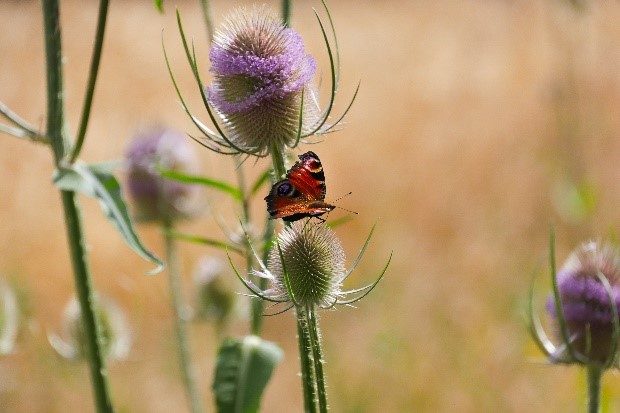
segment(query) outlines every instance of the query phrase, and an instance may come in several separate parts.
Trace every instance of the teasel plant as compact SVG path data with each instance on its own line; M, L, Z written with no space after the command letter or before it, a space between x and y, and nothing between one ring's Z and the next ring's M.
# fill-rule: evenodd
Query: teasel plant
M104 213L116 227L130 247L141 256L157 266L151 273L159 272L163 267L162 261L144 246L135 232L122 195L120 186L114 175L109 163L90 165L78 160L86 138L101 58L109 4L108 0L100 0L93 50L79 125L75 134L70 134L66 120L64 96L62 37L59 0L42 0L44 42L45 46L45 68L47 88L47 123L45 131L39 131L5 104L0 104L0 115L7 122L0 124L0 132L50 147L55 168L53 182L60 191L77 299L80 310L85 352L90 368L90 375L96 412L113 412L112 398L109 391L101 322L98 318L95 306L95 295L92 283L82 219L77 194L83 194L96 198L100 203Z
M322 2L327 23L314 11L328 54L330 73L330 92L327 106L321 110L317 88L313 83L317 62L305 51L302 37L290 27L291 1L282 1L282 20L264 7L234 10L214 33L209 55L212 81L208 86L203 82L193 41L188 41L179 12L176 13L177 24L186 58L212 126L207 126L188 106L179 88L164 46L164 56L173 85L181 106L201 135L190 138L217 154L234 156L239 165L249 158L271 158L271 175L263 174L252 187L252 194L261 187L268 175L274 184L285 176L288 155L302 144L315 143L324 136L338 129L357 96L359 84L342 114L334 117L333 109L340 82L340 60L333 20L326 4ZM285 308L268 314L273 315L295 308L304 394L304 410L327 412L327 399L317 312L319 308L329 309L337 305L351 305L372 291L387 270L391 257L374 283L360 289L342 292L342 284L351 272L344 269L344 253L338 239L328 225L310 221L292 225L288 222L274 238L274 220L267 219L261 239L261 255L254 248L256 237L247 214L242 215L240 224L245 236L243 244L231 237L227 243L181 234L184 238L227 249L227 253L242 250L246 257L246 271L250 279L241 276L228 255L236 274L250 290L254 300L253 321L264 315L264 302L283 304ZM165 173L168 178L189 182L200 182L216 187L206 179ZM353 266L357 266L370 240L372 230ZM242 200L248 201L240 184ZM226 184L224 190L233 194ZM261 270L252 269L255 263Z
M552 364L577 365L585 368L587 377L587 412L592 413L601 412L601 384L603 373L611 369L619 369L620 365L618 352L620 341L620 254L616 246L598 241L587 241L573 251L560 270L556 272L555 251L555 236L551 230L549 245L549 269L551 278L552 292L546 303L546 309L550 316L554 331L548 335L534 309L534 282L530 288L528 310L528 322L531 336L540 350Z
M165 249L170 297L173 316L180 370L190 409L194 413L200 413L204 410L201 393L199 389L196 370L193 362L187 323L188 318L187 305L183 295L183 284L176 240L173 235L178 222L196 217L198 213L198 202L199 190L197 186L165 179L161 174L162 170L196 174L198 170L198 159L193 147L183 134L170 128L158 127L137 134L130 142L126 154L127 188L134 205L136 221L150 223L160 226L165 245Z

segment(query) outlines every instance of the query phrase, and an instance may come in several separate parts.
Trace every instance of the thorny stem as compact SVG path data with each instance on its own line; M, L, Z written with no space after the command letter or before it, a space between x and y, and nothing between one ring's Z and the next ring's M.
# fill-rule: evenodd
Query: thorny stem
M323 358L320 337L320 333L314 305L307 305L306 309L310 342L312 349L315 375L319 408L319 412L324 413L328 412L327 403L327 399L325 383L325 377L323 369Z
M80 210L75 198L75 193L71 191L60 191L64 211L66 228L77 294L81 310L81 317L85 334L86 344L96 408L99 413L113 412L113 409L107 383L107 371L102 350L101 328L97 321L94 310L94 296L88 264L80 214ZM47 94L47 135L50 140L56 166L59 166L67 151L64 127L64 93L62 71L61 31L58 0L44 0L42 5L44 20L44 33L46 56Z
M307 413L314 413L317 411L316 400L316 386L313 362L313 355L308 326L308 316L304 307L296 305L295 310L297 321L297 331L300 357L302 386L304 399L304 411Z
M601 381L603 369L599 366L592 365L588 365L587 368L588 394L588 413L599 413L600 409Z
M101 0L99 8L98 20L92 57L85 97L81 117L80 124L77 135L76 141L69 159L69 163L74 163L80 153L86 134L91 111L92 104L101 56L108 11L109 0Z
M180 367L186 392L192 413L200 413L204 411L201 400L196 381L196 376L192 362L186 322L184 315L184 306L181 288L181 281L179 271L179 267L175 241L172 235L173 231L173 225L169 222L164 223L163 233L165 239L166 255L166 259L168 267L169 285L172 307L174 314L174 321L177 339Z

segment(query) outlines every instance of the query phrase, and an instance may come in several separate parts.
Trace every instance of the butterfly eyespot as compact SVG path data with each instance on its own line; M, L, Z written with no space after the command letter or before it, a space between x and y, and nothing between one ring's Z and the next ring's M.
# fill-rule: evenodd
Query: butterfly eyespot
M284 183L280 184L277 190L278 195L283 196L289 195L289 194L293 192L294 188L291 184L287 182L282 182Z

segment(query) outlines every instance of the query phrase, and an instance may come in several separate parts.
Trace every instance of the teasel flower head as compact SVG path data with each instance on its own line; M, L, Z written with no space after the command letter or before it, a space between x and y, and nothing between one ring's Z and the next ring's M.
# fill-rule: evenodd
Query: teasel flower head
M94 305L94 311L101 329L102 347L104 356L110 360L121 360L127 357L131 348L132 339L130 329L124 313L115 302L105 297L95 296ZM72 298L66 306L63 315L60 334L48 333L48 340L58 354L67 359L76 361L85 359L88 353L87 340L81 317L81 308L76 298Z
M325 223L315 223L310 220L296 221L290 226L283 228L272 245L267 263L264 263L254 254L261 269L253 272L257 276L267 278L270 282L269 289L262 291L250 281L240 276L235 268L235 273L246 286L256 297L279 304L285 303L284 311L296 306L315 306L326 309L339 305L347 305L358 301L372 291L384 275L391 259L391 255L375 282L359 289L343 291L343 284L359 263L368 245L374 229L370 233L351 269L345 269L345 254L340 241L334 232Z
M197 211L196 204L198 187L178 182L162 177L162 171L168 170L189 173L196 172L198 163L196 155L189 141L179 132L165 128L159 128L137 135L131 142L126 152L128 189L136 210L137 219L141 221L167 222L194 216Z
M234 311L236 302L236 296L229 283L226 277L224 265L220 260L213 257L203 257L198 262L194 272L194 282L196 293L194 318L201 321L213 321L220 330L226 325Z
M261 157L288 147L292 148L316 135L330 132L340 123L350 108L357 94L357 90L344 113L334 122L329 121L339 84L339 57L333 23L329 11L325 8L329 21L330 35L320 16L316 15L325 41L330 63L331 92L328 106L323 110L319 108L317 89L312 85L316 69L315 59L306 52L302 38L294 29L287 28L279 18L266 7L254 7L249 9L241 8L235 10L226 18L214 36L209 56L211 65L212 83L205 87L202 81L193 46L188 44L179 13L177 19L181 37L188 61L215 130L210 129L191 112L179 90L167 57L165 56L171 78L183 107L203 136L192 138L213 151L224 154L246 154Z
M617 355L620 336L620 325L618 315L620 311L620 255L617 249L609 245L598 242L591 241L583 244L573 251L555 277L554 284L554 294L547 298L546 308L551 316L556 336L560 338L562 344L554 346L544 333L539 325L535 326L535 338L553 362L564 363L577 363L606 368L618 365Z
M12 352L14 348L17 336L19 324L19 307L16 295L13 290L8 284L1 280L0 281L0 354L8 354Z

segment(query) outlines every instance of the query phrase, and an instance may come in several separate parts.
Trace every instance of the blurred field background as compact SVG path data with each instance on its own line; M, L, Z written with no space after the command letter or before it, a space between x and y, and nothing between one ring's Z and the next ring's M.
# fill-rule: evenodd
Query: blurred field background
M587 2L582 8L563 1L330 1L341 48L343 85L338 108L342 110L360 78L361 92L344 128L311 148L321 156L327 176L328 200L353 190L339 205L359 212L358 218L337 230L352 260L373 222L380 220L371 249L348 285L356 287L371 280L392 249L395 257L384 282L355 309L343 308L322 314L330 403L334 412L480 411L499 412L583 411L583 377L578 368L548 367L528 336L523 317L525 298L535 269L544 263L549 223L556 225L559 263L581 241L616 233L620 216L620 2ZM51 157L47 148L2 135L0 143L0 274L20 290L25 314L15 353L0 358L0 410L14 412L92 411L91 392L86 364L65 362L50 348L45 334L58 328L64 306L74 293L58 194L51 184ZM130 136L156 123L194 132L181 110L165 68L161 46L161 29L182 89L196 112L203 113L174 25L174 6L178 6L197 45L206 79L208 66L206 37L197 1L166 1L166 14L157 14L150 1L112 1L98 85L83 159L92 162L121 158ZM151 267L127 248L94 201L82 200L96 290L116 300L127 313L135 342L128 360L110 364L109 374L114 401L120 412L182 412L186 404L177 365L166 277L144 275ZM0 100L42 129L46 123L42 23L39 1L0 1ZM97 1L62 1L67 109L73 133L79 118L95 26ZM266 319L264 336L282 346L286 355L269 385L262 404L265 412L300 412L301 396L294 318L289 313ZM209 407L213 364L217 343L211 326L192 326L192 344L203 391ZM321 6L318 1L296 1L292 19L327 76L326 55L311 8ZM198 149L204 174L224 179L233 177L232 161ZM193 264L204 254L223 256L220 252L184 243L182 250L188 297ZM615 373L606 375L604 383L609 411L620 411L620 380ZM181 227L187 232L220 236L212 217L206 215ZM147 245L162 254L162 242L157 228L139 227ZM215 23L236 4L249 2L213 1ZM209 193L219 212L235 222L226 198ZM246 335L249 321L241 319L232 323L229 334ZM247 163L253 177L266 165ZM252 207L258 215L265 209L260 196ZM576 198L575 187L586 195Z

